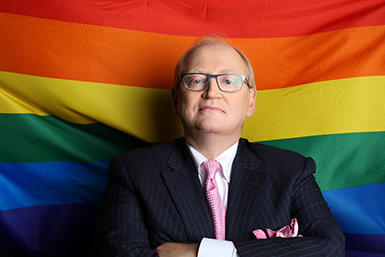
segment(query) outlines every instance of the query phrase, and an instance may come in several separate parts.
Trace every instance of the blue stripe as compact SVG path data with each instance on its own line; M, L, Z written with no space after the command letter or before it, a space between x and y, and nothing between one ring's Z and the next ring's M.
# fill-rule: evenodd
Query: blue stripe
M88 163L67 161L65 162L24 163L0 163L0 186L1 190L0 201L0 211L32 206L64 204L100 202L107 182L106 175L109 161L89 162Z
M361 186L343 189L327 191L323 192L324 197L337 220L338 220L344 233L371 235L385 235L385 183L378 183L376 184L372 184Z

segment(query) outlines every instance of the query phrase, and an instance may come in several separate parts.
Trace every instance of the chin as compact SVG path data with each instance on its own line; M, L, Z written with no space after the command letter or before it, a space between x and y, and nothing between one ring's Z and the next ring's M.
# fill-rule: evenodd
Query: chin
M208 127L209 126L205 126L197 128L202 132L207 133L219 133L223 130L221 129L216 126L212 126Z

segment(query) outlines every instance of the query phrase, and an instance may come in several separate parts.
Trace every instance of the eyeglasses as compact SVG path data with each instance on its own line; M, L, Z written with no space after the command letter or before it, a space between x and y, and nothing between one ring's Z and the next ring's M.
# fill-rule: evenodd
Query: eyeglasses
M187 73L181 75L182 82L183 86L186 90L193 91L204 91L208 86L211 78L215 78L218 86L221 91L226 92L236 92L241 90L245 81L246 77L242 75L232 74L222 74L214 75L199 73Z

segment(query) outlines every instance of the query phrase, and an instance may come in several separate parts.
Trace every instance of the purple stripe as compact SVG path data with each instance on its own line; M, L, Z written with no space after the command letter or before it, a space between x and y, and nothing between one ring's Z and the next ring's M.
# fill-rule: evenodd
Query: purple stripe
M16 253L27 254L38 256L69 255L82 254L86 257L94 218L98 209L98 203L89 203L87 204L78 204L38 206L10 210L0 212L0 249ZM345 233L346 239L346 257L355 257L384 256L385 252L385 235L366 235Z
M346 257L376 257L385 256L385 235L371 235L353 234L345 233L346 239Z
M11 252L39 256L68 255L78 254L83 252L85 257L89 242L94 218L97 212L99 203L87 203L85 204L78 204L39 206L29 207L4 211L0 212L0 249Z

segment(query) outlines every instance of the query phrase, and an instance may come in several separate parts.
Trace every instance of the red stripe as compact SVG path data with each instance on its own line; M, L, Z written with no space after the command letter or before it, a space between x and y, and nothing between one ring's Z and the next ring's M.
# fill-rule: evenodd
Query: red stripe
M0 11L4 12L57 20L151 32L162 33L171 35L200 36L213 32L224 33L230 37L250 38L300 36L346 28L381 25L385 25L385 0L333 0L315 1L301 0L281 1L261 0L257 1L251 0L234 1L226 0L189 0L145 1L133 0L129 1L123 0L85 0L81 1L75 0L52 0L38 1L13 0L9 1L0 1Z

